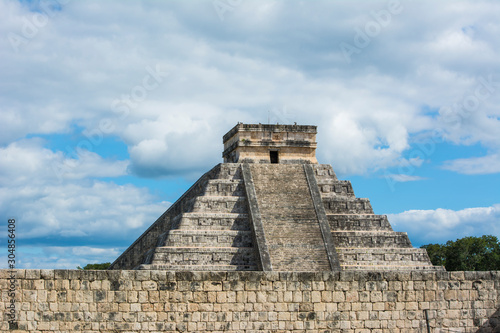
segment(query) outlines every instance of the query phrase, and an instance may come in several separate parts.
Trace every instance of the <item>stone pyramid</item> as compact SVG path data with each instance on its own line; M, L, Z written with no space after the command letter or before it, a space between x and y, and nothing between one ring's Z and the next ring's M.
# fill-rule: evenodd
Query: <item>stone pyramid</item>
M413 248L406 233L393 231L386 215L374 215L369 199L355 198L350 181L338 180L331 166L318 164L315 156L317 131L316 126L244 124L239 123L224 136L224 161L205 174L130 246L112 265L110 269L147 269L181 271L230 271L234 270L293 271L386 270L441 270L445 268L433 266L425 250Z

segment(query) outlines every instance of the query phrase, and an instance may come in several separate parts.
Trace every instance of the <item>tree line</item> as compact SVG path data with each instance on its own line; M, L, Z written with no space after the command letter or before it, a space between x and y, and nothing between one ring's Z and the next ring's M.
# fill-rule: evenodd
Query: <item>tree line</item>
M433 265L444 266L447 271L481 271L500 270L500 243L497 237L490 235L486 235L479 237L467 237L459 239L455 241L448 241L444 244L428 244L420 247L425 248Z
M100 263L88 264L83 267L83 268L79 266L76 268L79 270L104 270L108 269L111 265L110 261L105 263Z

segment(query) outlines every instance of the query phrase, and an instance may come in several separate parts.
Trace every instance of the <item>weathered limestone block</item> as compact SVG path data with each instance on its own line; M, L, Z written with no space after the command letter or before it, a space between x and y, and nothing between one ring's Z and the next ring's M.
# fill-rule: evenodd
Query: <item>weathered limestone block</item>
M369 199L361 198L339 197L328 197L324 196L323 199L324 204L327 214L373 214L373 210L370 203Z
M392 231L392 228L385 215L368 215L358 214L360 215L352 214L341 215L335 214L337 215L327 215L329 221L330 227L332 231Z
M240 179L213 179L208 181L208 182L202 195L209 196L244 196L245 194L244 182Z

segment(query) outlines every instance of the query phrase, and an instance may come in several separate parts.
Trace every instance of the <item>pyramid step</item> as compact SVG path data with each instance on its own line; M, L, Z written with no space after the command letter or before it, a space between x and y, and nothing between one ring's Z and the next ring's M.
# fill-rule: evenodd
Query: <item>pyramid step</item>
M397 266L428 265L432 266L425 249L411 248L359 248L355 249L349 248L337 248L338 253L338 257L342 265L390 265Z
M309 182L303 165L269 164L256 164L250 166L263 227L270 259L273 270L280 271L290 270L297 271L320 271L331 270L329 261L316 211L309 186Z
M405 232L383 231L332 231L332 236L337 247L352 248L386 248L390 247L395 248L412 248L410 240Z
M193 199L193 205L192 212L210 212L233 213L247 213L247 208L246 197L239 196L198 196Z
M194 213L185 213L179 216L179 221L177 224L178 229L187 229L194 230L192 229L215 230L239 230L246 231L250 230L250 226L248 216L248 214L238 213L227 213L198 212Z
M293 267L293 271L310 271L313 269L319 271L327 271L331 270L330 264L328 260L325 256L325 252L324 245L314 244L308 244L288 239L276 239L272 245L268 245L270 255L276 259L273 262L273 269L278 271L281 270L287 270L286 267Z
M245 190L244 183L242 179L214 179L208 181L204 193L205 196L245 196Z
M350 181L337 180L335 179L330 178L326 179L318 180L318 186L322 197L333 197L338 196L351 197L355 197L355 195Z
M241 266L256 265L255 249L251 247L243 248L238 248L204 247L160 247L155 250L151 264L199 265L236 265Z
M342 260L344 261L340 261L341 265L346 265L351 266L355 265L368 266L402 266L406 267L411 266L431 266L433 265L425 261L404 261L406 260L398 261L397 260L393 261L387 260L389 261L380 260L366 261L346 260Z
M336 249L339 254L347 255L356 254L354 255L363 254L368 254L373 256L389 254L402 254L400 255L414 254L418 253L418 255L426 256L427 254L425 249L410 247L412 248L385 247L387 248L353 248L337 247Z
M338 214L335 215L331 214L327 216L330 227L332 231L361 231L365 230L384 231L392 231L392 228L387 218L387 216L383 215L376 215L344 214L346 215Z
M199 271L257 271L258 267L255 265L179 265L157 264L145 264L137 267L137 269L142 270L153 270L176 271L188 271L192 272Z
M219 179L242 179L241 167L241 163L225 163L220 165L220 168L214 178Z
M381 249L338 249L338 258L345 264L352 262L355 263L364 264L363 262L371 263L376 262L413 263L418 262L430 264L428 256L425 249L406 248L399 249L389 248L385 248Z
M330 196L326 197L322 197L325 209L327 214L373 214L373 210L369 199L363 198L339 197L333 197Z
M324 244L322 241L322 236L320 231L312 228L311 226L314 221L308 220L292 221L287 224L285 224L279 221L269 220L270 225L265 231L274 236L272 242L273 243L285 248L298 247L302 249L317 250L324 249ZM273 246L269 242L268 247Z
M316 222L316 219L312 218L315 212L313 208L307 207L302 207L299 203L295 209L284 207L277 211L273 209L275 206L268 202L268 203L260 205L260 206L264 212L262 215L266 219L278 222L279 220L286 221L282 223L297 223L306 222L307 220Z
M394 265L341 265L342 270L358 270L381 271L416 271L414 270L421 271L445 271L444 267L440 266L424 265L407 265L409 266L398 265L400 266Z
M313 164L313 169L318 182L322 182L325 180L337 180L337 177L331 165L323 164L315 164L314 166Z
M228 230L171 230L165 240L157 245L161 246L175 246L182 247L186 246L207 247L253 247L252 232L248 231Z

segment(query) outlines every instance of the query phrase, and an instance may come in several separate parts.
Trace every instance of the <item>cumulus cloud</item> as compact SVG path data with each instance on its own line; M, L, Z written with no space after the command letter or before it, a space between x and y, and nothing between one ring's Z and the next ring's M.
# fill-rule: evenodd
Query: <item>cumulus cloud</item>
M146 177L156 177L164 175L187 175L191 172L207 170L221 161L222 135L236 123L235 118L239 112L235 112L233 117L227 117L222 110L215 110L211 107L195 104L173 105L167 104L161 108L171 111L167 113L159 111L157 116L151 119L145 119L138 123L129 124L122 133L124 140L128 144L131 163L129 170L135 174Z
M425 210L411 210L398 214L393 214L387 215L395 231L407 231L414 246L418 246L431 243L445 243L446 241L469 236L493 235L500 238L500 204L496 204L489 207L468 208L456 211L447 209Z
M49 245L54 243L74 246L80 244L106 244L110 246L122 245L123 239L131 240L140 233L168 208L169 203L160 201L146 189L127 184L123 185L100 180L101 177L116 177L126 175L127 161L106 160L94 153L84 151L78 160L66 157L60 152L54 152L43 147L43 140L35 138L15 142L0 150L0 219L16 218L17 224L17 235L20 244L42 244ZM88 258L85 251L77 253L70 249L75 256L74 261L79 257ZM57 267L67 265L65 259L59 259L53 264ZM41 260L40 265L49 261ZM28 265L27 257L23 262Z
M144 189L138 189L131 185L119 185L103 182L96 181L83 184L46 185L42 187L30 186L12 187L8 189L0 189L1 206L4 217L14 215L19 222L19 234L25 239L49 237L57 237L61 239L79 238L83 241L91 243L105 240L112 241L129 236L133 230L143 229L153 222L168 206L167 202L154 203L154 198Z
M125 175L129 162L124 160L115 160L105 159L95 153L85 150L81 150L75 151L73 155L69 156L60 151L55 152L44 147L45 141L39 138L33 138L14 142L3 148L0 148L0 184L4 186L16 186L24 184L38 185L56 183L71 179L83 179L95 177L117 177Z
M431 120L420 108L423 104L438 108L460 102L477 83L477 76L498 75L497 38L498 24L493 14L500 5L492 2L435 5L427 1L403 4L400 13L391 16L390 22L347 64L339 46L341 42L353 44L357 31L376 19L373 13L388 10L385 1L365 3L361 9L357 4L320 1L313 4L257 1L242 4L227 12L222 22L211 1L188 4L181 2L158 3L82 2L72 1L53 12L46 24L16 52L7 38L1 41L2 73L1 115L5 130L0 132L0 141L6 143L29 134L69 133L72 123L91 130L104 118L111 118L114 129L111 134L127 142L131 160L130 170L141 176L154 176L193 171L186 162L194 162L200 173L212 165L216 159L206 158L209 152L214 156L221 149L212 144L237 121L266 122L268 109L286 106L294 113L293 122L324 125L319 155L325 163L334 162L341 173L358 174L393 165L410 146L409 139L419 131L445 127L448 140L467 140L499 146L491 142L500 128L488 121L498 108L499 94L493 94L473 117L465 120L461 129ZM16 2L1 1L1 32L22 35L24 18L33 21L34 12ZM155 88L147 91L147 96L137 95L149 68L158 66L168 73ZM133 104L126 116L115 112L112 102L127 99ZM183 145L199 146L197 155L179 148ZM169 127L174 119L180 123L174 133ZM183 118L198 125L186 128ZM154 128L154 133L138 133ZM351 149L345 149L347 139ZM196 135L208 139L197 140Z
M417 169L429 156L416 160L411 153L421 133L440 133L442 140L459 145L476 145L487 148L487 156L467 160L458 158L445 164L444 169L469 174L498 173L500 98L499 21L500 3L489 1L444 2L437 5L434 1L401 2L401 10L392 14L389 21L361 47L358 33L377 20L377 15L388 9L388 1L352 2L317 1L313 2L260 1L242 2L221 16L210 1L143 1L139 2L99 1L72 1L56 6L43 7L46 2L0 0L0 35L7 37L0 39L0 192L2 210L25 221L27 238L36 236L99 239L99 224L111 226L102 234L109 237L141 229L163 211L167 203L155 197L147 190L115 180L121 177L143 178L178 177L194 178L221 161L222 135L239 121L249 123L281 122L318 125L318 161L330 163L340 175L366 174L410 164ZM115 140L126 148L120 158L111 158L104 145L96 145L84 135L85 130L99 140ZM75 154L46 143L37 137L53 140L53 134L74 144ZM417 181L421 177L390 171L392 181ZM340 43L354 44L358 49L347 62ZM77 151L74 137L91 142ZM476 106L469 103L479 90L480 97Z

